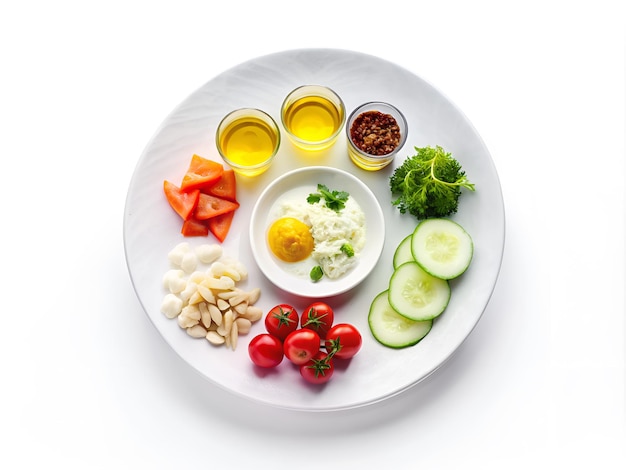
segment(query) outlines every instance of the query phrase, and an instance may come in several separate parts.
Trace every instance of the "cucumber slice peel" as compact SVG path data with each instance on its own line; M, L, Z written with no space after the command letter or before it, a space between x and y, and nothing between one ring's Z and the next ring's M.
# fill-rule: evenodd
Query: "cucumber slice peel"
M424 271L438 278L448 280L458 277L467 270L473 257L473 240L461 225L449 219L425 219L416 227L411 238L411 248L412 256Z
M398 349L415 345L429 333L433 324L433 320L419 321L410 320L399 314L393 309L388 300L388 291L386 290L378 294L374 299L370 307L368 318L369 327L375 339L383 345L391 348Z
M412 250L412 232L402 240L397 247L394 253L393 262L393 268L395 269L402 264L410 261L414 261Z
M451 291L448 281L433 276L422 269L417 262L413 261L402 264L394 270L389 283L388 295L389 303L397 313L411 320L418 321L430 320L440 315L446 308L450 299Z
M431 331L435 318L445 311L450 301L451 291L449 280L458 277L467 270L473 257L474 248L472 239L463 227L449 219L427 219L420 222L411 234L405 237L397 246L393 258L393 272L387 289L376 296L371 304L368 316L368 324L373 337L384 346L396 349L404 348L417 344Z

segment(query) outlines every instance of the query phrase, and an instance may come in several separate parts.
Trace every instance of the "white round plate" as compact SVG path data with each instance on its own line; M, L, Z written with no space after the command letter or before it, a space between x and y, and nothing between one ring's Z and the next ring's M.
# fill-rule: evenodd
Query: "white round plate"
M501 264L504 241L504 205L497 172L488 151L477 132L461 111L435 88L402 67L376 57L343 50L313 49L280 52L245 62L213 78L183 101L163 122L141 155L129 186L124 217L124 245L130 277L143 309L164 339L186 363L216 385L253 401L296 410L325 411L352 408L369 404L394 396L419 382L445 363L477 325L493 291ZM185 238L180 234L181 222L164 199L162 186L165 179L180 183L193 153L220 161L214 142L215 129L224 114L241 107L258 107L278 119L283 98L293 89L304 84L322 84L335 90L343 99L348 112L366 101L384 101L394 104L405 114L408 124L408 141L393 164L379 172L367 172L354 166L347 155L345 132L331 149L317 153L300 152L284 138L271 169L254 179L237 178L239 206L223 250L246 265L249 275L244 288L260 287L263 292L257 305L267 311L279 303L290 303L300 311L312 300L285 292L268 280L255 263L248 234L252 210L261 193L273 181L291 170L311 166L325 166L346 170L364 183L377 198L385 220L384 247L373 271L356 288L325 300L334 308L336 321L352 323L363 333L363 348L349 363L339 365L332 380L323 387L307 386L293 367L285 361L277 369L265 373L254 368L246 352L250 339L265 329L259 321L248 335L241 337L236 351L211 346L206 340L195 340L159 311L163 297L162 276L169 267L167 254L176 244L186 240L192 245L216 241L211 238ZM386 289L392 272L393 253L398 243L413 230L418 221L394 208L388 182L393 170L418 147L440 145L460 162L470 181L476 185L476 192L462 191L458 212L453 217L473 238L475 249L473 262L463 276L451 282L452 294L448 308L436 321L430 333L414 347L395 351L378 344L369 332L367 318L369 307L376 294Z
M345 293L363 281L377 264L384 245L385 230L383 213L377 199L368 187L357 178L345 171L329 167L304 167L290 172L275 180L263 191L253 209L250 224L250 240L253 256L262 273L275 285L297 296L312 298L323 298ZM266 235L270 226L275 220L276 206L282 198L296 199L304 202L309 194L317 191L317 184L325 184L329 189L345 191L358 203L365 215L366 244L358 256L358 264L344 275L336 279L323 278L317 282L312 282L308 274L315 263L311 258L298 263L285 263L275 257L269 248ZM296 270L293 264L298 265Z

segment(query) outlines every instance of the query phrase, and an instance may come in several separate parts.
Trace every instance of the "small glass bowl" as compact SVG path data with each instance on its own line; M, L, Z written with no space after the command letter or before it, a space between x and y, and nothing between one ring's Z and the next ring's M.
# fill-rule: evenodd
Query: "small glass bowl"
M368 102L358 107L352 112L347 121L346 127L346 131L348 143L348 153L354 164L363 169L369 171L376 171L385 167L390 164L406 142L408 129L406 120L403 114L395 107L390 104L383 102ZM376 113L374 116L382 114L385 120L388 121L388 115L394 119L397 126L396 134L399 130L399 138L393 149L386 153L379 155L367 152L358 147L353 139L360 134L353 135L353 127L361 115L366 115L366 113ZM369 138L366 135L364 141Z
M304 85L295 89L288 94L281 105L281 121L289 138L297 147L310 151L318 151L328 148L333 145L340 133L346 119L346 111L342 99L330 88L317 85Z
M249 177L260 175L269 168L279 148L281 140L280 131L274 119L268 114L256 108L241 108L231 112L224 117L218 126L216 132L216 144L218 152L224 161L238 174Z

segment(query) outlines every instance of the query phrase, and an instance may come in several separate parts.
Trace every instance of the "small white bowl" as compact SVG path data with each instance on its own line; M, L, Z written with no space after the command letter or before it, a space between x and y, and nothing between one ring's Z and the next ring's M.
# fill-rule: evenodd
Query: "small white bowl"
M258 267L271 283L285 291L301 297L314 298L328 297L344 293L355 287L366 278L378 262L384 245L385 233L384 216L378 201L373 193L362 181L345 171L328 167L314 166L293 170L274 180L261 194L252 211L249 234L252 252ZM311 260L304 260L300 270L294 269L294 263L285 263L275 257L268 246L267 237L268 229L275 219L275 206L283 197L305 201L309 193L317 192L317 184L325 184L329 189L348 192L365 214L366 239L365 244L359 255L357 265L338 279L330 279L325 276L317 282L313 282L307 274L315 263Z

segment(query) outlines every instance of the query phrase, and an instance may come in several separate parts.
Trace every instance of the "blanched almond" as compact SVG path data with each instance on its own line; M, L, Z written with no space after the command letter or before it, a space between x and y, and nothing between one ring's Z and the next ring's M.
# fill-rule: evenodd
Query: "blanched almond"
M232 306L235 306L243 302L247 302L249 297L249 294L245 292L242 292L228 299L228 303Z
M217 330L217 333L225 337L229 335L230 334L230 330L232 326L232 320L231 322L227 324L227 323L228 322L224 321L218 326Z
M227 310L224 314L223 316L223 320L225 325L226 332L230 332L231 329L235 319L232 311L231 310Z
M216 303L216 299L214 294L213 293L208 287L201 283L197 286L197 291L202 298L208 302L214 304Z
M204 283L207 279L212 278L204 272L200 271L194 271L194 272L190 274L188 279L190 283L193 283L197 285Z
M205 300L201 294L196 289L196 291L192 293L187 302L191 305L196 305L200 303L205 301Z
M243 335L247 334L250 330L252 325L252 322L246 318L240 317L235 320L235 323L237 326L238 333Z
M223 312L229 309L230 308L230 304L226 301L220 298L218 298L216 303L219 310Z
M261 294L261 289L259 288L254 288L249 292L249 296L248 301L250 305L252 305L256 303L259 299Z
M230 299L243 293L242 289L236 288L235 289L224 291L218 293L217 296L218 297L225 300L230 301Z
M198 324L186 329L187 333L191 336L195 338L202 338L206 337L207 333L207 331L202 325Z
M212 319L207 305L205 302L203 302L199 304L198 305L201 315L201 322L206 328L210 327L212 323Z
M253 306L248 306L245 313L241 314L242 317L247 319L254 323L255 322L259 320L263 317L263 311L261 308Z
M186 329L194 326L199 323L199 320L194 319L185 314L181 312L181 314L177 316L178 323L181 328Z
M235 350L237 346L239 332L238 334L238 327L236 322L235 321L232 325L230 332L230 345L233 351L234 350Z
M216 305L212 304L208 304L208 308L211 318L213 322L214 323L219 326L222 322L222 313Z
M237 287L237 282L247 278L247 271L244 265L236 260L224 257L222 247L217 244L204 244L192 250L188 242L182 242L167 254L173 268L163 276L163 288L169 292L162 299L161 310L168 318L176 318L180 327L185 329L187 334L195 338L205 337L213 345L223 345L234 350L237 346L239 335L249 333L253 322L260 320L263 316L263 310L251 306L259 299L261 291L259 287L248 291ZM205 270L201 269L200 264L204 264Z
M234 288L236 282L231 278L226 276L222 276L218 278L214 277L208 277L206 280L208 287L212 289L222 290L226 290Z
M239 315L244 315L248 308L248 302L243 302L236 305L233 308L233 310Z
M241 281L241 274L235 269L231 266L223 262L218 261L211 264L210 272L216 277L228 277L235 281Z
M217 333L216 331L208 331L206 337L207 340L211 343L215 345L221 345L225 343L225 338Z

